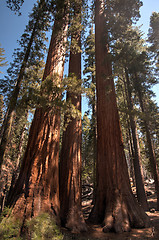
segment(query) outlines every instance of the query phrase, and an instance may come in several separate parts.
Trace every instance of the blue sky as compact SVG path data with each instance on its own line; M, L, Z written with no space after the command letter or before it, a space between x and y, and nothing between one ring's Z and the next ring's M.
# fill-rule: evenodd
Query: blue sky
M138 20L138 25L142 25L141 30L145 33L145 37L147 36L149 25L150 17L153 11L154 12L159 12L159 0L141 0L143 1L143 5L140 10L140 13L141 17L139 21ZM153 91L154 91L156 95L155 99L159 107L159 84L157 84L154 88L153 86Z
M5 51L5 57L9 64L12 60L12 56L14 48L18 47L17 41L23 33L25 27L28 21L28 13L31 12L33 5L36 1L37 0L25 0L22 9L22 16L17 16L6 7L6 2L5 0L1 0L0 3L0 33L1 31L0 39L1 47L3 47ZM149 20L151 15L153 11L155 11L159 12L159 0L143 0L143 7L141 7L140 14L141 12L141 17L138 23L138 24L143 26L141 28L144 33L146 38L149 26ZM156 99L155 97L159 107L159 84L152 89L154 90L156 94ZM6 72L7 66L2 68L0 70L4 73ZM0 74L0 77L3 77L3 74Z

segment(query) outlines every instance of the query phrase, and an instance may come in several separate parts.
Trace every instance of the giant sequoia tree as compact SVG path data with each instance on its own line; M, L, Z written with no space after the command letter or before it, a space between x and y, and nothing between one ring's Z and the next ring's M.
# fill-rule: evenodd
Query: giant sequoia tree
M56 5L56 13L54 24L47 60L44 72L41 90L41 96L44 100L47 95L47 100L44 105L36 109L33 121L30 130L29 139L24 157L22 163L19 176L7 197L6 206L12 206L14 215L21 218L24 224L26 218L36 216L41 212L48 212L61 218L62 225L69 228L74 232L80 232L86 230L86 226L81 209L81 143L82 139L81 134L81 60L81 8L82 0L57 0L51 2ZM92 71L92 82L96 81L97 105L93 96L93 115L97 106L97 132L96 191L94 202L94 206L89 216L89 220L94 223L103 223L103 232L113 231L118 232L128 231L133 227L145 227L149 225L149 219L135 198L131 190L122 137L116 100L116 96L113 78L112 69L111 56L110 52L116 39L121 40L128 24L132 25L132 20L139 16L140 0L95 0L95 47L96 79ZM71 83L67 90L67 101L71 115L65 115L65 125L66 129L63 133L60 161L60 170L59 166L60 117L60 105L62 96L63 84L61 83L63 75L65 53L66 49L66 37L69 12L70 14L69 25L71 40L69 70ZM88 57L91 61L89 66L94 70L94 55ZM23 2L23 0L16 0L15 2ZM96 145L96 138L94 138L94 145Z
M62 143L61 155L60 160L60 201L61 211L60 215L63 226L64 225L70 229L74 232L86 231L86 227L85 223L81 209L81 163L82 165L81 156L81 146L82 134L81 117L77 116L75 117L71 117L67 127L63 134ZM74 26L72 26L71 37L71 45L69 67L69 73L72 77L73 84L76 88L73 88L73 92L70 88L67 93L67 102L71 102L72 105L80 114L81 110L81 93L74 90L80 89L81 83L81 54L80 50L81 42L81 28L79 24L81 21L81 1L76 2L73 8L73 20ZM69 116L65 115L65 125L68 121L68 117Z
M97 184L95 204L90 215L89 221L103 223L103 231L106 232L113 229L116 232L129 231L131 227L144 227L149 225L149 219L134 197L131 191L123 144L120 127L119 118L116 101L115 90L112 75L112 71L109 53L108 42L108 34L106 22L105 5L103 0L96 0L95 3L96 10L95 11L96 16L95 19L95 31L96 61L96 75L97 97L97 172ZM138 1L129 1L132 3L137 5ZM119 9L124 6L118 5ZM132 11L134 15L136 11Z
M59 107L53 108L49 107L43 108L43 107L36 109L33 121L30 130L28 143L22 164L19 176L12 191L9 194L6 205L10 206L14 206L13 210L15 215L21 216L23 219L35 216L42 211L47 211L56 215L59 213L59 191L58 166L59 148L60 126L60 111ZM57 12L55 20L48 55L43 78L45 81L49 77L48 82L51 79L56 86L60 85L63 74L65 50L64 45L66 40L67 22L67 6L66 1L58 1L61 3L57 7ZM51 92L48 97L48 101L52 100L52 94L55 99L60 98L60 93ZM44 93L47 89L43 89Z

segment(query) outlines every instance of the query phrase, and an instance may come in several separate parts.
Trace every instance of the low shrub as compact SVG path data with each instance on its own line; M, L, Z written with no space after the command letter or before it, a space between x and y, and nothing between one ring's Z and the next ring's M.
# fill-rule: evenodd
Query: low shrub
M11 210L7 208L5 208L0 217L0 238L1 240L10 239L15 240L13 239L17 240L21 240L20 234L20 230L21 224L20 220L14 220L16 219L12 216L10 216L10 214Z
M37 216L37 217L32 218L32 219L27 221L28 232L31 239L34 240L45 240L49 239L56 240L62 240L63 238L63 236L55 222L54 218L49 215L50 214L45 213L42 213Z

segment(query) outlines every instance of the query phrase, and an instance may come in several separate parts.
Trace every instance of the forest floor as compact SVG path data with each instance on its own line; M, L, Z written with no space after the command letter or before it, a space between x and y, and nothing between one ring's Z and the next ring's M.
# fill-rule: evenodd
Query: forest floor
M62 229L64 236L63 240L112 240L130 240L137 239L141 240L154 239L159 240L159 211L156 211L156 196L153 183L150 183L145 185L149 205L150 211L146 212L147 214L150 218L151 223L149 228L139 229L133 229L129 232L125 232L120 234L112 233L105 233L102 231L102 227L99 225L92 225L88 224L88 231L84 233L78 234L74 234L70 232L65 229ZM91 203L92 203L91 195L87 199L85 197L82 203L83 211L85 218L87 218L92 207ZM133 188L133 191L135 195L135 188Z

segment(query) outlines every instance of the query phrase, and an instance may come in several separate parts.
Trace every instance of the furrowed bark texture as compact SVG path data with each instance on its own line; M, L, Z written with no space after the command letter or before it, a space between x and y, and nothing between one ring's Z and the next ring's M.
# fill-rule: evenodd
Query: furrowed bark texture
M38 212L45 211L59 215L59 170L58 166L59 154L60 122L60 108L49 109L38 108L35 112L34 118L31 126L27 148L24 157L18 179L12 192L10 192L6 205L10 206L14 206L13 212L17 217L21 217L23 219L38 215ZM61 15L55 21L52 35L47 59L43 80L48 76L52 76L53 81L57 81L59 85L63 75L64 63L64 52L65 54L64 44L66 40L67 23L66 6L64 5L60 13ZM54 74L56 74L56 78L54 80ZM60 97L58 93L56 97ZM57 79L57 73L58 75L58 81Z
M86 226L81 209L81 138L82 134L81 117L74 117L76 118L71 117L70 121L66 129L63 134L60 162L60 213L62 225L66 226L68 228L73 232L77 232L86 231ZM70 74L74 74L77 79L79 79L79 83L77 83L77 87L81 85L81 53L71 51L70 53L69 72ZM67 94L67 101L71 101L71 102L80 113L81 111L81 94L68 91ZM77 28L77 31L72 34L72 39L75 39L80 47L80 32ZM81 6L79 1L79 7L76 3L74 12L76 18L80 17L81 13ZM68 119L65 115L65 124Z
M145 227L149 225L149 219L142 208L140 207L132 193L130 185L122 138L121 133L115 93L114 83L112 77L112 73L108 50L105 22L105 18L103 13L104 7L103 1L96 0L95 38L96 54L96 73L97 95L97 183L95 204L90 215L89 220L95 223L103 223L103 232L112 231L118 232L129 231L133 227Z

